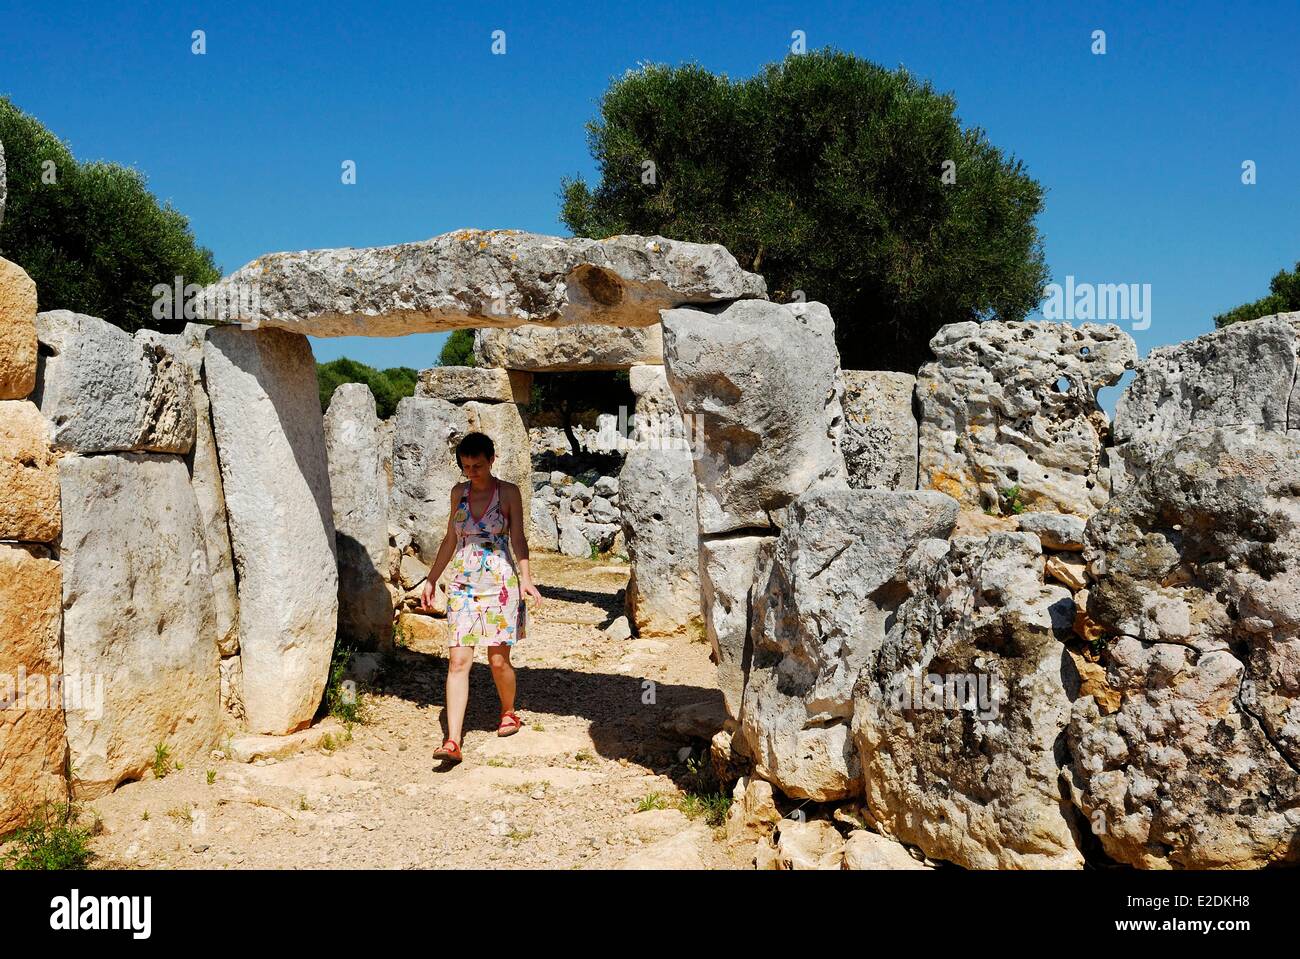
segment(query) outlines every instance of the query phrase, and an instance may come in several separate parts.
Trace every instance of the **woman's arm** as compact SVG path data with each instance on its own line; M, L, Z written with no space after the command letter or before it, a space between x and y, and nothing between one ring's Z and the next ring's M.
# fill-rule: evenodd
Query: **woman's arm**
M435 597L436 583L454 553L457 537L455 527L455 513L459 504L459 498L457 494L460 484L454 484L450 496L450 506L446 531L433 565L429 570L421 597L422 608L432 609Z
M521 593L541 603L542 598L532 581L529 560L529 552L526 536L526 524L524 519L522 497L519 487L514 483L501 485L509 523L510 542L519 570Z

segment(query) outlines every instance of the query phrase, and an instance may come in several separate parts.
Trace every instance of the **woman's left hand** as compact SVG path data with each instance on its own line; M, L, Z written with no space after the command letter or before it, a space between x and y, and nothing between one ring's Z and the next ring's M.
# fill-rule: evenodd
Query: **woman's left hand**
M540 605L544 602L540 593L534 585L530 582L526 582L522 584L521 590L524 598L533 600Z

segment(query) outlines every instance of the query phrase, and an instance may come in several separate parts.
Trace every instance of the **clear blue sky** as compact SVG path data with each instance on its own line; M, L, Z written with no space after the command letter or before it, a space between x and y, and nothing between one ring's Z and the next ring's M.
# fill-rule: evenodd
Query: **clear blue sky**
M510 227L562 234L556 195L561 175L593 172L583 129L609 79L642 61L699 63L739 78L786 54L793 30L805 30L809 49L830 44L890 66L902 65L956 95L963 122L985 128L994 143L1021 158L1049 191L1040 224L1054 280L1152 284L1152 324L1135 336L1142 350L1206 332L1214 313L1265 294L1269 277L1300 260L1300 9L1292 2L1150 4L962 3L600 3L500 4L320 2L303 5L268 3L5 3L0 42L0 90L70 143L79 159L114 159L144 170L154 191L189 215L196 233L227 273L268 251L410 242L460 227ZM430 366L442 337L315 340L319 360L346 354L378 366ZM340 184L342 161L357 162L357 185ZM506 30L507 54L491 55L491 32ZM207 55L191 54L191 32L206 30ZM1257 185L1241 184L1242 161L1257 163ZM1106 31L1107 55L1090 53L1095 29Z

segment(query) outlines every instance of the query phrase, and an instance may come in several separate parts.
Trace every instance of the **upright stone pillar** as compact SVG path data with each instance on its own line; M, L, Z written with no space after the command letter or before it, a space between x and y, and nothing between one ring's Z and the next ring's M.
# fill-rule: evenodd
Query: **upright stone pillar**
M210 331L203 352L239 586L240 626L244 708L250 732L283 735L308 726L319 704L328 675L336 631L338 578L326 446L313 356L307 337L274 329L246 330L226 326Z

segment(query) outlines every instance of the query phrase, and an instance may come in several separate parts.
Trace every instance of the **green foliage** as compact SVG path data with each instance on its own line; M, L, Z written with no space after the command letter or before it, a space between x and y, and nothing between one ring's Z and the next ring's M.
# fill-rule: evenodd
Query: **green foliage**
M444 344L439 356L438 364L442 366L459 366L472 367L476 365L473 352L474 336L474 330L459 329L452 332Z
M322 411L327 410L334 391L343 383L365 383L375 397L377 412L380 418L385 419L393 415L400 400L414 394L419 374L415 369L407 367L390 368L381 371L360 362L345 357L317 365L318 387Z
M731 797L721 792L701 793L690 792L683 795L679 802L678 807L689 819L704 818L708 825L716 828L724 825L732 801Z
M1270 294L1256 301L1246 304L1214 317L1215 328L1221 328L1237 322L1246 321L1283 312L1300 311L1300 260L1293 271L1281 270L1270 281Z
M731 797L720 782L706 750L702 755L687 757L685 761L685 776L682 784L683 790L677 804L679 809L692 820L703 816L708 824L713 827L723 826L732 801Z
M147 327L177 333L185 320L159 320L152 315L156 284L171 286L178 275L184 284L209 284L221 278L210 250L197 246L187 218L168 203L161 204L149 191L142 173L114 163L76 161L67 146L36 120L17 109L9 99L0 96L0 137L6 156L8 194L4 221L0 229L0 254L24 268L36 284L40 310L68 309L96 316L129 331Z
M161 779L165 777L172 769L172 765L170 757L170 751L166 744L159 742L155 747L155 755L152 767L156 778Z
M1035 219L1043 207L1043 190L1018 161L1004 156L978 128L962 129L952 95L938 93L903 70L892 70L827 48L772 63L753 79L733 82L697 66L647 65L614 81L599 103L599 117L587 125L590 149L600 168L600 182L591 188L580 178L562 180L562 219L576 235L602 237L620 233L659 234L682 240L723 243L743 266L766 276L771 299L788 302L798 292L828 305L837 323L837 341L845 368L891 368L912 371L928 356L928 341L941 324L989 318L1020 319L1039 302L1048 276ZM644 161L654 162L656 183L643 183ZM954 161L955 183L944 183L945 161Z
M1018 515L1026 511L1026 505L1022 502L1020 486L1016 485L1000 491L1000 500L999 504L1002 515Z
M60 803L45 803L36 809L28 821L9 838L6 849L0 857L0 868L18 870L70 870L87 868L94 855L88 848L93 829L77 825L77 813L74 806Z
M652 792L641 798L637 803L636 812L643 812L669 808L669 801L664 795L658 792Z
M326 708L329 714L342 722L348 730L355 723L366 724L370 718L368 705L362 692L355 683L346 680L347 668L355 652L352 647L337 643L334 649L324 700Z

